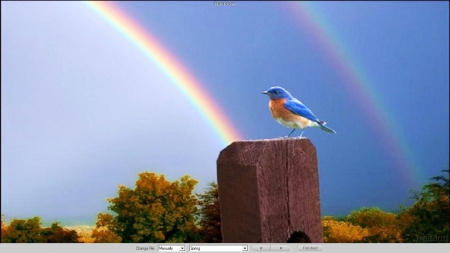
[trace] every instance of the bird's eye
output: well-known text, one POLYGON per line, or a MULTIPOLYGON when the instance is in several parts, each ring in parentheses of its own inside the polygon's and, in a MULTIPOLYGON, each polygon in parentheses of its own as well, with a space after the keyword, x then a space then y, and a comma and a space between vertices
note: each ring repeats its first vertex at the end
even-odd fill
POLYGON ((279 92, 277 91, 272 92, 275 94, 276 94, 279 92))

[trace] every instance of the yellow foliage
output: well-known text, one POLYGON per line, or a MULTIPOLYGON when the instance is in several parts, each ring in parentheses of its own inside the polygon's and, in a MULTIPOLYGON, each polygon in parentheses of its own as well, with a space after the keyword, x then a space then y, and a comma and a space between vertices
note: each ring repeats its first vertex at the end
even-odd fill
POLYGON ((197 212, 197 201, 195 196, 192 192, 197 182, 188 176, 181 177, 180 180, 171 182, 166 180, 165 176, 154 173, 145 172, 139 174, 139 178, 136 182, 134 189, 128 188, 123 185, 119 186, 118 197, 107 199, 110 204, 108 209, 114 212, 114 216, 110 214, 99 214, 98 218, 97 227, 104 226, 110 231, 121 237, 122 242, 183 242, 189 240, 193 235, 193 228, 195 228, 195 215, 197 212))
POLYGON ((412 222, 414 218, 407 213, 399 215, 383 211, 376 207, 369 208, 365 207, 358 210, 352 211, 350 214, 340 221, 335 220, 332 216, 326 216, 322 218, 322 222, 324 234, 324 242, 355 242, 378 243, 384 243, 403 242, 402 233, 405 227, 412 222))
POLYGON ((322 224, 324 232, 324 242, 329 243, 343 243, 358 242, 362 242, 364 238, 370 234, 368 230, 364 229, 357 225, 352 225, 351 223, 342 221, 336 221, 329 217, 323 217, 322 224))
POLYGON ((8 230, 8 226, 6 225, 4 221, 3 217, 2 215, 1 226, 1 233, 2 237, 1 238, 1 242, 3 242, 3 235, 5 235, 6 234, 8 230))

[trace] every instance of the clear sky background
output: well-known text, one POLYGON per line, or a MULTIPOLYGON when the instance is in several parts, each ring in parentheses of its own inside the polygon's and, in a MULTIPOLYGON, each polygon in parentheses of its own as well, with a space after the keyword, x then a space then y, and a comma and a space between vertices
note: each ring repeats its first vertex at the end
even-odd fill
MULTIPOLYGON (((343 215, 365 206, 377 206, 386 211, 396 211, 400 204, 410 205, 410 189, 419 189, 430 177, 439 175, 449 162, 449 2, 314 2, 308 5, 318 16, 338 44, 346 50, 345 56, 365 79, 368 93, 375 97, 393 136, 403 144, 398 147, 404 154, 392 154, 396 150, 386 150, 389 135, 379 130, 372 116, 361 107, 365 102, 352 93, 330 55, 313 37, 286 5, 273 2, 237 2, 235 6, 219 7, 210 2, 119 2, 119 6, 162 42, 201 82, 204 88, 225 112, 244 139, 269 139, 287 135, 291 131, 272 120, 267 105, 269 99, 260 92, 276 85, 285 87, 339 134, 332 135, 315 128, 306 130, 305 134, 316 146, 319 162, 322 215, 343 215), (401 167, 395 157, 411 167, 401 167)), ((132 188, 139 172, 149 171, 165 174, 170 181, 187 174, 198 180, 197 192, 202 192, 208 182, 216 181, 216 160, 220 151, 225 147, 218 135, 166 75, 124 36, 84 4, 75 2, 1 2, 1 212, 7 219, 41 216, 45 222, 60 221, 65 225, 94 224, 97 213, 108 210, 106 198, 116 196, 119 183, 132 188)))

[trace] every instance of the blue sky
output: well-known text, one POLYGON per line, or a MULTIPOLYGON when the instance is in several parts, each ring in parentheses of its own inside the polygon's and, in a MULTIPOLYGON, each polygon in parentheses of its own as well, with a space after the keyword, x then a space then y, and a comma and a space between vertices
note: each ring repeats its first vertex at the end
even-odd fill
MULTIPOLYGON (((318 152, 322 215, 342 215, 365 206, 378 206, 387 211, 397 210, 399 204, 411 205, 409 189, 416 189, 446 168, 449 161, 449 23, 448 2, 315 2, 311 4, 366 77, 395 129, 388 129, 404 141, 409 158, 405 158, 415 169, 402 169, 394 162, 369 114, 361 108, 361 101, 345 89, 346 83, 325 52, 281 4, 273 2, 237 2, 235 6, 219 7, 210 2, 119 2, 119 6, 162 42, 204 85, 204 89, 215 99, 245 139, 268 139, 287 135, 290 131, 272 119, 267 107, 268 99, 259 93, 274 85, 283 86, 339 133, 332 135, 317 129, 307 129, 304 135, 312 140, 318 152), (410 175, 416 182, 406 180, 410 175)), ((201 192, 208 182, 216 180, 216 158, 224 147, 216 133, 174 84, 126 38, 85 5, 77 2, 2 2, 1 81, 1 176, 2 212, 7 218, 41 216, 47 223, 56 220, 68 225, 94 223, 98 212, 106 211, 108 197, 116 196, 118 184, 132 187, 139 172, 150 171, 164 174, 172 181, 187 173, 199 181, 197 191, 201 192)))

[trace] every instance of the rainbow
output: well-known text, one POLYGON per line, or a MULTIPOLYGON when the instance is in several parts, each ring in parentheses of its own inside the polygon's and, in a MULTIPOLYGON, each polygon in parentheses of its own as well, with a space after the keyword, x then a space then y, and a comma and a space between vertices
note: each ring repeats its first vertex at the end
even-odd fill
POLYGON ((94 1, 90 2, 83 2, 102 17, 132 43, 163 72, 191 103, 219 136, 223 144, 227 145, 236 140, 242 139, 241 135, 234 127, 231 122, 223 111, 205 90, 204 85, 166 48, 148 31, 141 26, 131 17, 112 2, 94 1))
MULTIPOLYGON (((377 93, 363 69, 352 56, 327 22, 314 8, 314 2, 281 2, 282 7, 293 16, 297 23, 324 52, 328 61, 335 68, 337 73, 343 78, 345 87, 367 116, 367 120, 376 131, 389 157, 393 162, 395 167, 400 169, 406 183, 415 186, 419 185, 424 178, 413 161, 412 151, 402 135, 401 128, 396 123, 383 104, 381 97, 377 93)), ((226 115, 205 90, 204 85, 166 48, 150 33, 112 2, 86 2, 84 3, 101 16, 131 42, 163 72, 191 103, 219 136, 223 144, 227 145, 236 140, 242 139, 241 135, 233 126, 226 115)))
POLYGON ((419 169, 413 161, 412 151, 407 144, 402 134, 401 129, 385 107, 380 95, 375 90, 371 82, 363 70, 362 66, 358 64, 341 41, 332 27, 320 13, 316 11, 312 2, 283 2, 281 7, 291 14, 296 22, 296 26, 300 26, 315 43, 319 44, 319 48, 324 51, 328 62, 333 65, 339 75, 343 78, 345 87, 361 108, 370 124, 376 131, 389 157, 393 162, 394 166, 400 170, 405 182, 410 186, 416 187, 421 184, 424 178, 421 174, 419 169))

